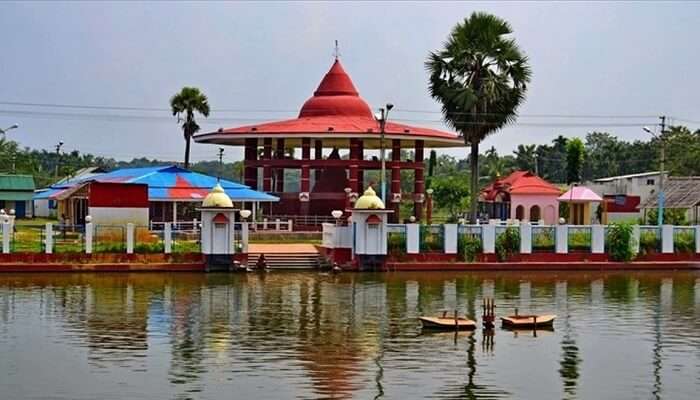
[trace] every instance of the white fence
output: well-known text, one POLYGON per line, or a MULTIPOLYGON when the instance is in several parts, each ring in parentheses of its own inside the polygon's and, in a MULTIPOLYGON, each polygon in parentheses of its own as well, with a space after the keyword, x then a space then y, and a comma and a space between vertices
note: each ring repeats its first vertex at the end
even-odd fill
MULTIPOLYGON (((601 254, 606 252, 605 244, 608 226, 600 225, 548 225, 521 223, 516 225, 491 224, 485 225, 470 225, 446 224, 429 226, 416 224, 388 224, 387 229, 388 235, 397 234, 402 235, 405 242, 404 251, 408 254, 416 254, 426 251, 425 236, 434 234, 442 240, 438 251, 447 254, 458 254, 460 236, 465 235, 480 238, 484 254, 495 254, 497 237, 502 234, 509 228, 516 229, 520 238, 520 254, 547 251, 560 254, 585 251, 594 254, 601 254)), ((636 252, 640 250, 640 244, 649 246, 650 238, 656 240, 655 251, 661 253, 671 253, 687 250, 678 248, 678 235, 686 235, 685 244, 690 240, 693 253, 700 253, 700 226, 679 226, 665 225, 660 227, 656 226, 633 226, 633 240, 636 252)), ((352 248, 352 232, 350 227, 339 227, 332 224, 323 224, 323 246, 329 248, 352 248)), ((388 240, 391 248, 392 240, 388 240)), ((433 247, 429 251, 437 251, 433 247)))

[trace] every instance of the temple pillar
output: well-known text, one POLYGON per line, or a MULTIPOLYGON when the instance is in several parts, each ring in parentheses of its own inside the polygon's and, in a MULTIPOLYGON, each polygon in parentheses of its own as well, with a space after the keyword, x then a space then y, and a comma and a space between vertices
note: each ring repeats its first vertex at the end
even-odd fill
MULTIPOLYGON (((284 168, 275 168, 275 191, 279 193, 284 192, 284 168)), ((280 160, 284 159, 284 150, 285 140, 282 138, 276 140, 275 157, 276 159, 280 160)))
POLYGON ((257 166, 253 166, 251 162, 257 160, 257 138, 245 138, 244 165, 244 184, 250 187, 255 190, 259 189, 257 186, 258 178, 258 171, 257 166))
POLYGON ((303 162, 301 168, 301 175, 299 199, 300 201, 300 206, 299 210, 301 215, 308 215, 309 209, 310 193, 309 195, 310 187, 310 165, 308 161, 310 160, 310 152, 311 140, 308 138, 302 138, 302 158, 303 162))
MULTIPOLYGON (((315 153, 314 154, 314 159, 317 160, 322 160, 323 158, 323 154, 322 156, 323 149, 322 140, 315 140, 314 145, 314 149, 315 153)), ((320 180, 322 171, 320 168, 316 168, 314 172, 315 180, 316 183, 320 180)))
MULTIPOLYGON (((360 168, 358 171, 358 183, 359 189, 356 193, 360 194, 364 193, 365 188, 364 185, 364 169, 360 168)), ((358 159, 360 160, 364 160, 364 144, 363 140, 359 139, 358 140, 358 159)))
POLYGON ((401 141, 398 139, 392 139, 392 155, 391 178, 391 208, 394 212, 391 214, 391 219, 393 223, 398 223, 400 220, 401 187, 400 171, 401 151, 401 141))
POLYGON ((359 139, 354 138, 350 138, 350 152, 349 157, 350 161, 349 170, 349 186, 354 192, 358 193, 362 193, 361 188, 359 188, 358 179, 358 167, 359 139))
POLYGON ((422 220, 423 210, 423 204, 425 199, 424 164, 424 142, 421 140, 415 140, 415 159, 416 165, 414 172, 414 212, 415 216, 418 221, 422 220))

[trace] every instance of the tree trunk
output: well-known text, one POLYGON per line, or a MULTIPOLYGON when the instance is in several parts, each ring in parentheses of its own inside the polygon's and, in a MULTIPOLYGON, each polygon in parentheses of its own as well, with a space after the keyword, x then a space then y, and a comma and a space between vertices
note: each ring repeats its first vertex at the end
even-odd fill
POLYGON ((471 177, 471 216, 470 214, 471 223, 476 223, 478 212, 479 179, 479 167, 478 163, 479 149, 479 142, 475 140, 471 142, 471 155, 470 159, 471 177))
POLYGON ((186 133, 186 139, 185 137, 186 143, 185 150, 184 169, 189 169, 190 149, 190 147, 191 135, 190 135, 186 133))

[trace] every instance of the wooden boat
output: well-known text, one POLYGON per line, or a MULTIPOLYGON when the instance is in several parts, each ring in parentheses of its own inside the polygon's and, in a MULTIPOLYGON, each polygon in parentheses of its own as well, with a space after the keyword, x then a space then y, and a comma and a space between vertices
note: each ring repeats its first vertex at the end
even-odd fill
POLYGON ((467 318, 463 318, 455 316, 453 317, 448 317, 445 312, 441 317, 418 317, 424 329, 447 330, 472 330, 476 329, 476 322, 467 318))
POLYGON ((552 327, 556 315, 550 315, 546 314, 540 315, 521 315, 517 314, 512 316, 501 317, 502 325, 505 328, 515 329, 534 328, 543 328, 552 327))

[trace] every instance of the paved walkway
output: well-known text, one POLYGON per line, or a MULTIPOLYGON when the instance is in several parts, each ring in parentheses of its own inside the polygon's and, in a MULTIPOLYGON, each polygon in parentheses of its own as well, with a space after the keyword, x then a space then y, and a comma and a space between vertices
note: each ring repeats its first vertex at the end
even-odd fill
POLYGON ((248 251, 250 253, 261 253, 265 254, 278 253, 318 253, 318 250, 315 245, 311 244, 250 244, 248 251))

